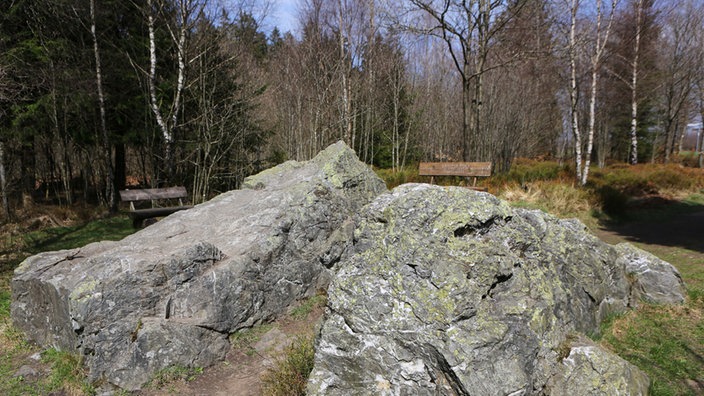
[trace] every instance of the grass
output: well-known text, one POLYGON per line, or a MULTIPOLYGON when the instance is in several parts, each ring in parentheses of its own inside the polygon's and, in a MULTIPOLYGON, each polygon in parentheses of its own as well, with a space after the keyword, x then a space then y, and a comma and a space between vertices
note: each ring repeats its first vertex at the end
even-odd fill
POLYGON ((173 365, 157 371, 152 376, 145 387, 151 389, 160 389, 168 386, 176 382, 189 382, 194 381, 197 377, 203 373, 203 368, 199 367, 187 367, 180 365, 173 365))
POLYGON ((131 220, 125 216, 117 216, 86 223, 81 225, 68 227, 58 227, 45 230, 35 231, 25 234, 23 238, 23 244, 28 252, 35 253, 80 247, 92 242, 107 240, 119 240, 129 235, 135 231, 132 227, 131 220))
POLYGON ((268 396, 301 396, 305 395, 307 381, 314 364, 314 347, 313 338, 309 336, 300 336, 295 339, 286 349, 283 356, 276 361, 274 366, 263 375, 262 380, 262 394, 268 396))
POLYGON ((302 320, 308 317, 309 314, 316 308, 325 306, 327 299, 326 291, 322 289, 319 293, 312 297, 303 300, 299 305, 294 307, 290 310, 289 315, 295 320, 302 320))
POLYGON ((645 371, 651 379, 651 395, 694 395, 700 393, 688 383, 704 382, 704 363, 701 358, 704 354, 704 329, 703 314, 704 304, 701 298, 694 301, 690 298, 683 306, 665 306, 643 305, 611 323, 603 334, 602 344, 645 371))
POLYGON ((239 349, 249 356, 250 356, 256 353, 254 346, 260 339, 263 335, 274 328, 274 324, 267 323, 240 330, 230 335, 229 340, 233 349, 239 349))

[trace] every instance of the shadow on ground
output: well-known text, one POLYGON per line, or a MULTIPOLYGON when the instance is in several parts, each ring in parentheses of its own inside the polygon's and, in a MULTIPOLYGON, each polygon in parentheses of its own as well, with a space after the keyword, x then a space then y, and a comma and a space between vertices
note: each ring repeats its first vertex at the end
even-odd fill
POLYGON ((704 205, 696 205, 678 202, 679 203, 660 203, 657 209, 645 207, 636 209, 629 220, 604 224, 597 233, 599 237, 609 243, 616 243, 623 240, 652 245, 679 247, 698 252, 704 253, 704 205))

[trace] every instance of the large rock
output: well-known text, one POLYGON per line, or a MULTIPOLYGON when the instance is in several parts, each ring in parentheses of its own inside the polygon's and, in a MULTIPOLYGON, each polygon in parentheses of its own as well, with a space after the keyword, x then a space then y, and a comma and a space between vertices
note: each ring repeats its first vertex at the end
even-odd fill
POLYGON ((619 259, 633 280, 633 289, 632 294, 635 299, 655 304, 675 304, 684 302, 684 284, 678 271, 670 264, 649 253, 637 248, 629 243, 623 243, 613 246, 621 255, 619 259))
MULTIPOLYGON (((571 344, 575 334, 598 334, 600 321, 609 314, 621 312, 634 304, 634 296, 648 300, 648 287, 634 287, 645 270, 626 270, 629 257, 643 257, 640 253, 629 256, 593 237, 577 220, 560 220, 543 212, 514 209, 490 195, 464 189, 406 184, 380 196, 363 211, 355 236, 355 245, 343 257, 336 277, 329 289, 328 313, 317 343, 315 365, 308 384, 309 395, 408 394, 418 395, 459 394, 497 395, 564 394, 560 386, 568 384, 579 394, 598 394, 599 390, 580 389, 579 376, 589 370, 591 356, 603 364, 588 373, 603 380, 617 378, 622 382, 608 389, 628 390, 634 394, 647 387, 647 379, 633 366, 592 345, 587 349, 571 344)), ((672 295, 684 292, 672 282, 672 295)))
POLYGON ((556 375, 550 379, 547 389, 555 396, 598 395, 608 396, 613 395, 647 395, 650 383, 649 379, 646 374, 619 357, 597 346, 584 337, 580 337, 573 341, 567 356, 562 360, 562 364, 557 371, 556 375))
POLYGON ((157 370, 171 365, 206 366, 223 357, 228 347, 228 335, 236 330, 274 318, 288 307, 291 302, 328 285, 335 265, 351 239, 354 228, 352 216, 386 187, 344 144, 338 143, 321 152, 316 158, 306 163, 288 162, 246 180, 243 190, 229 192, 190 210, 177 213, 121 241, 96 243, 71 251, 44 253, 27 259, 15 270, 11 311, 13 322, 37 343, 82 353, 89 370, 89 379, 98 383, 107 383, 128 390, 138 389, 157 370))

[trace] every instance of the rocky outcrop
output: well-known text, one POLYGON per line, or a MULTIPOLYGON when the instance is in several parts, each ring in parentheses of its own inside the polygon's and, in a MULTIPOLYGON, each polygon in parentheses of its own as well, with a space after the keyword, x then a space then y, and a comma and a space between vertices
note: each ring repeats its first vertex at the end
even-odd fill
POLYGON ((351 241, 354 228, 352 216, 386 188, 381 180, 341 142, 325 150, 312 160, 304 163, 288 162, 247 179, 242 190, 228 192, 190 210, 179 212, 121 241, 95 243, 76 250, 45 253, 27 259, 17 269, 12 283, 13 295, 11 313, 14 323, 37 343, 78 352, 84 356, 91 381, 130 390, 138 389, 157 370, 171 365, 206 366, 223 357, 229 346, 228 335, 235 331, 276 317, 294 301, 328 285, 335 266, 351 241))
POLYGON ((675 304, 684 302, 684 284, 678 271, 670 264, 649 253, 637 248, 629 243, 622 243, 613 246, 620 255, 619 260, 633 280, 632 294, 635 301, 642 300, 648 303, 659 304, 675 304))
MULTIPOLYGON (((512 208, 487 193, 411 183, 380 196, 362 212, 355 234, 354 246, 345 255, 329 291, 328 313, 317 343, 315 363, 307 391, 312 395, 402 394, 437 395, 613 394, 611 390, 635 395, 647 389, 647 377, 636 368, 594 345, 585 346, 577 334, 598 334, 600 321, 610 314, 624 311, 639 298, 648 300, 664 292, 643 275, 656 272, 645 269, 654 262, 640 259, 648 255, 632 246, 611 247, 592 236, 577 220, 560 220, 545 213, 512 208), (617 381, 612 384, 587 387, 585 381, 617 381)), ((681 301, 683 288, 674 268, 665 263, 655 263, 666 274, 671 301, 681 301)))

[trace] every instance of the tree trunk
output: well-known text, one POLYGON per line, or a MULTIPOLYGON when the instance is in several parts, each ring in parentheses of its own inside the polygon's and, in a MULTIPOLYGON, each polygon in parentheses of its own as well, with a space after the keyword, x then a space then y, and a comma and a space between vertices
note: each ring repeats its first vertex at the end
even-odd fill
POLYGON ((582 170, 582 140, 579 128, 578 99, 577 69, 577 48, 576 35, 577 9, 579 4, 577 0, 571 0, 571 13, 569 41, 570 82, 569 92, 570 98, 571 122, 572 130, 575 140, 575 154, 576 176, 578 182, 580 181, 582 170))
POLYGON ((110 141, 107 129, 105 103, 102 81, 101 65, 99 48, 96 31, 95 0, 90 0, 91 27, 91 33, 93 41, 93 47, 94 51, 96 80, 100 117, 100 125, 103 156, 105 163, 107 176, 106 183, 106 196, 107 204, 111 213, 117 213, 117 201, 115 192, 114 173, 112 162, 111 147, 110 141))
POLYGON ((2 208, 5 219, 8 221, 11 219, 11 212, 10 210, 7 192, 7 184, 5 164, 5 146, 4 141, 0 140, 0 191, 2 203, 2 208))
POLYGON ((636 32, 634 42, 634 56, 632 64, 631 93, 631 104, 630 151, 630 156, 629 160, 631 165, 636 165, 638 161, 638 148, 637 127, 638 105, 637 97, 638 75, 638 71, 641 35, 642 28, 643 0, 637 0, 636 5, 636 32))
MULTIPOLYGON (((601 65, 601 59, 608 41, 615 13, 615 10, 618 0, 612 0, 608 24, 602 33, 602 20, 603 12, 601 0, 597 0, 596 5, 596 9, 597 15, 594 52, 591 58, 591 87, 589 105, 589 117, 588 138, 581 178, 580 183, 583 187, 587 183, 592 152, 596 123, 596 106, 599 72, 601 65)), ((574 19, 572 23, 572 28, 574 28, 574 19)))

